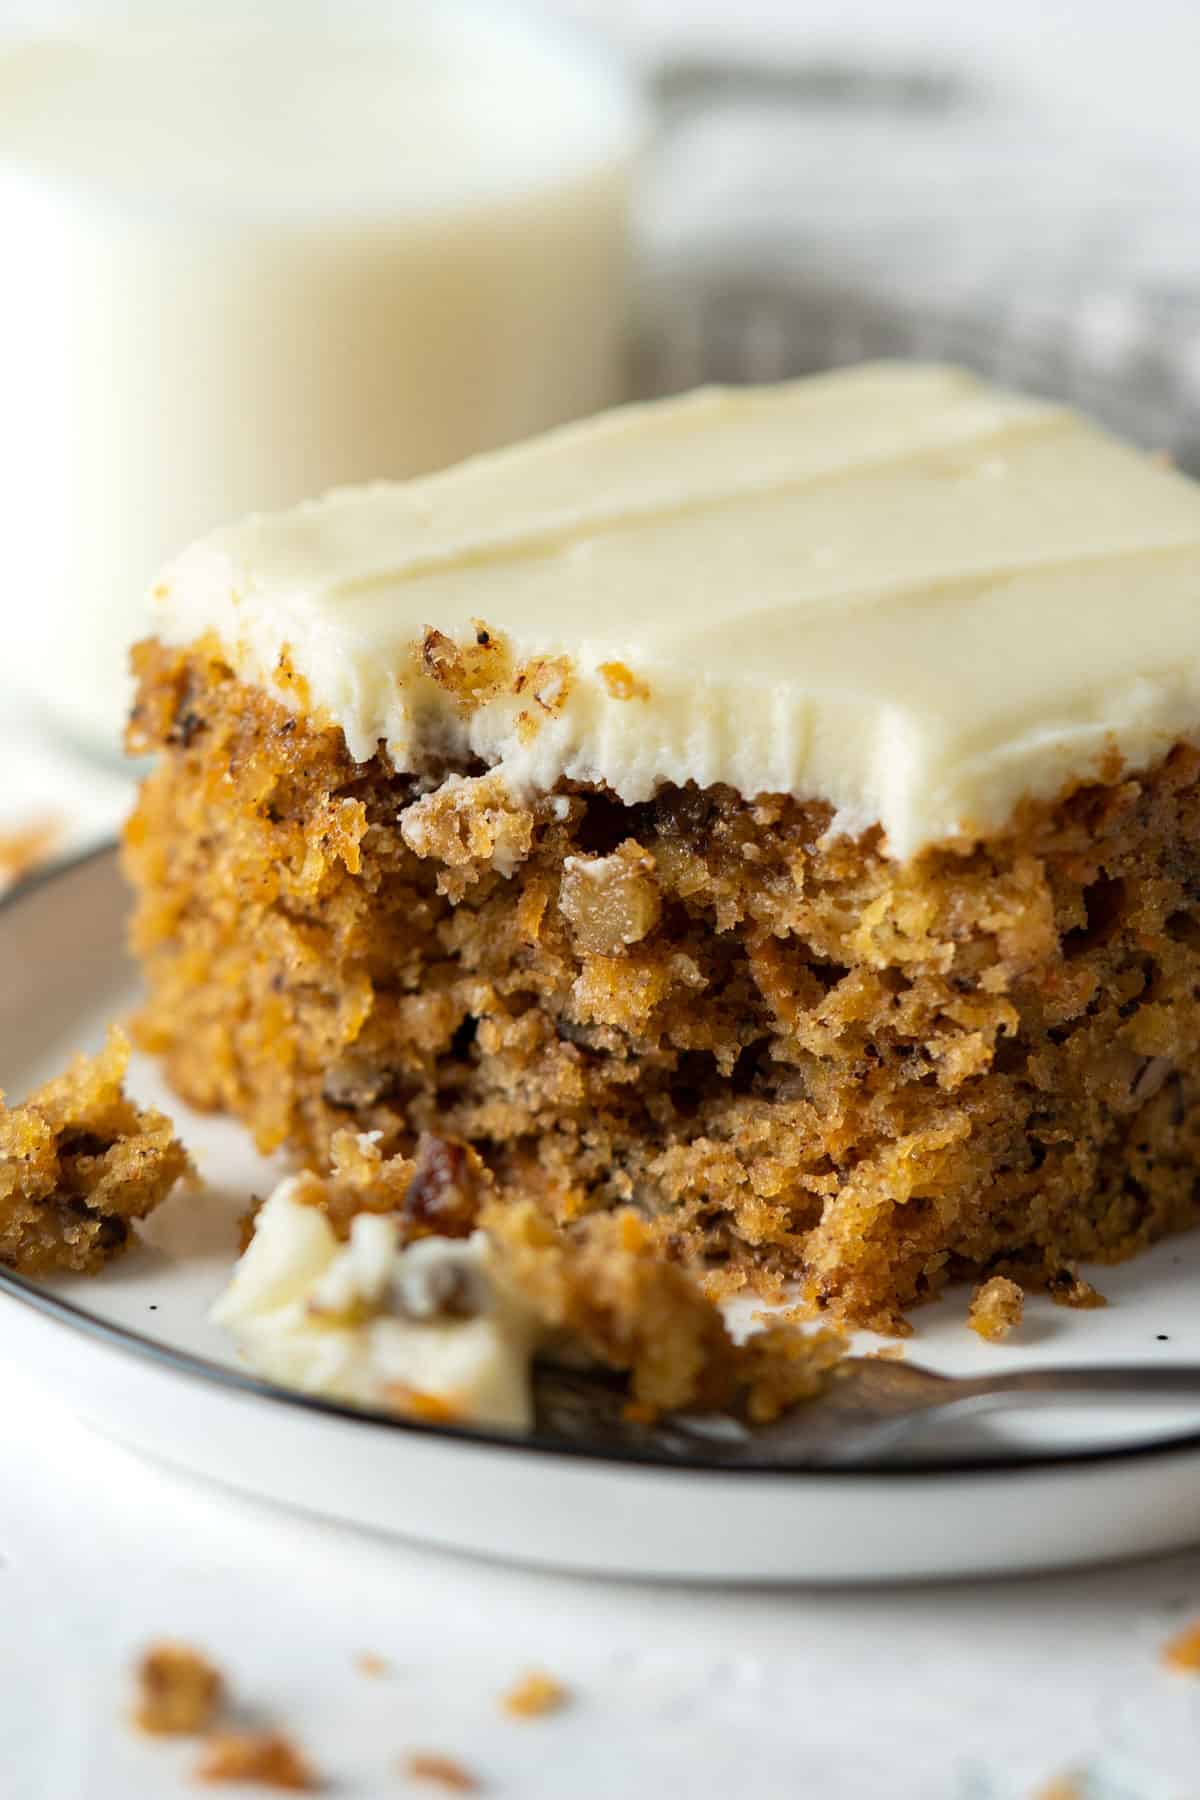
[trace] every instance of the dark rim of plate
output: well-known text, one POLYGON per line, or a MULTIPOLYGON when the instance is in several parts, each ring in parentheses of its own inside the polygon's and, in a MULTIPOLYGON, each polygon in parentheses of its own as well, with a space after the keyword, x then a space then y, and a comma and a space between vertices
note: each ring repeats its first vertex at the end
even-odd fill
MULTIPOLYGON (((740 1458, 735 1468, 715 1457, 673 1455, 650 1446, 615 1449, 537 1433, 518 1435, 480 1428, 428 1424, 287 1389, 110 1322, 0 1266, 0 1293, 57 1323, 119 1351, 195 1380, 275 1404, 346 1421, 363 1429, 405 1433, 436 1442, 635 1467, 649 1467, 683 1476, 710 1474, 729 1478, 822 1479, 844 1482, 889 1480, 918 1481, 950 1475, 1004 1477, 1140 1459, 1157 1459, 1200 1450, 1200 1428, 1162 1438, 1125 1445, 982 1455, 929 1456, 912 1462, 882 1461, 840 1470, 798 1460, 787 1465, 740 1458)), ((94 863, 115 857, 116 846, 109 841, 20 880, 0 901, 0 954, 5 914, 37 896, 48 884, 64 881, 94 863)))

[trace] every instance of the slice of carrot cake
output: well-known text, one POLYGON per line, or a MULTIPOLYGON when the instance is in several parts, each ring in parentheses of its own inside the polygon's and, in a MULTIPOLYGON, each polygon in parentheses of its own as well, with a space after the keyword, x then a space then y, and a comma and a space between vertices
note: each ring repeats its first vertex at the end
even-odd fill
POLYGON ((140 1031, 190 1102, 239 1114, 265 1150, 284 1144, 324 1173, 336 1131, 377 1132, 384 1155, 408 1154, 420 1131, 473 1144, 512 1205, 533 1201, 563 1227, 595 1211, 634 1207, 666 1256, 709 1271, 713 1286, 788 1275, 843 1318, 888 1325, 955 1275, 1059 1278, 1075 1257, 1117 1258, 1196 1218, 1200 1124, 1200 488, 1058 407, 992 389, 952 369, 879 364, 776 388, 708 392, 613 414, 421 481, 353 490, 215 534, 183 554, 155 588, 156 636, 139 647, 131 748, 160 753, 126 834, 125 860, 138 894, 133 938, 149 985, 140 1031))

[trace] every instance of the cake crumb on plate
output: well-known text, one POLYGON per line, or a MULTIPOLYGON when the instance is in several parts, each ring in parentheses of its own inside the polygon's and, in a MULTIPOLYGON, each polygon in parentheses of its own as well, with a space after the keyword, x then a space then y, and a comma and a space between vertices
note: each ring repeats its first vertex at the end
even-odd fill
POLYGON ((1075 1310, 1089 1310, 1104 1307, 1107 1303, 1106 1297, 1071 1264, 1066 1264, 1047 1281, 1047 1290, 1055 1303, 1075 1310))
POLYGON ((968 1321, 972 1329, 982 1338, 990 1342, 1002 1342, 1022 1322, 1024 1310, 1024 1290, 1017 1283, 1006 1277, 997 1275, 979 1284, 973 1292, 968 1311, 968 1321))

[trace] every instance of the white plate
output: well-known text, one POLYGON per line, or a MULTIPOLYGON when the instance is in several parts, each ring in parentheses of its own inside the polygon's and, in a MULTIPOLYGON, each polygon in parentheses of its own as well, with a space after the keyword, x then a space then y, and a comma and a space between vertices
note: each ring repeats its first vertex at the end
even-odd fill
MULTIPOLYGON (((645 1576, 737 1580, 880 1580, 1050 1567, 1164 1549, 1200 1538, 1200 1407, 1147 1413, 1124 1408, 1010 1420, 952 1438, 930 1434, 928 1459, 908 1468, 837 1474, 683 1466, 571 1446, 408 1424, 289 1394, 247 1376, 205 1314, 235 1255, 235 1222, 251 1192, 264 1192, 279 1170, 257 1156, 232 1122, 190 1114, 167 1094, 153 1065, 136 1059, 130 1078, 134 1092, 171 1110, 207 1181, 204 1195, 180 1194, 149 1223, 145 1242, 99 1277, 36 1287, 0 1270, 0 1352, 29 1367, 51 1395, 106 1434, 172 1465, 279 1502, 438 1545, 551 1566, 645 1576)), ((0 1083, 14 1097, 102 1038, 106 1022, 134 1002, 137 986, 122 947, 127 903, 112 851, 102 851, 26 887, 0 907, 0 1083)), ((1017 1341, 990 1349, 965 1328, 962 1292, 919 1315, 909 1354, 949 1372, 1026 1363, 1200 1361, 1200 1280, 1195 1239, 1179 1238, 1098 1279, 1112 1304, 1101 1312, 1071 1313, 1034 1298, 1017 1341)))

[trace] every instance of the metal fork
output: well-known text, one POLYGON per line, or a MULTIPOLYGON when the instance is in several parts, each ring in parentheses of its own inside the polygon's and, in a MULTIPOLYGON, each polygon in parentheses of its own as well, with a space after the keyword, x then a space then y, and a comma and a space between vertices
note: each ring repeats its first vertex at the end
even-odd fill
POLYGON ((849 1356, 839 1364, 824 1394, 798 1405, 773 1424, 751 1429, 726 1418, 677 1414, 648 1425, 625 1418, 623 1390, 603 1376, 554 1368, 539 1370, 536 1384, 540 1430, 598 1450, 647 1452, 674 1460, 778 1468, 851 1468, 894 1460, 913 1437, 936 1421, 956 1421, 1007 1406, 1038 1407, 1123 1402, 1200 1402, 1200 1367, 1083 1366, 1016 1370, 974 1377, 950 1377, 908 1361, 849 1356))

